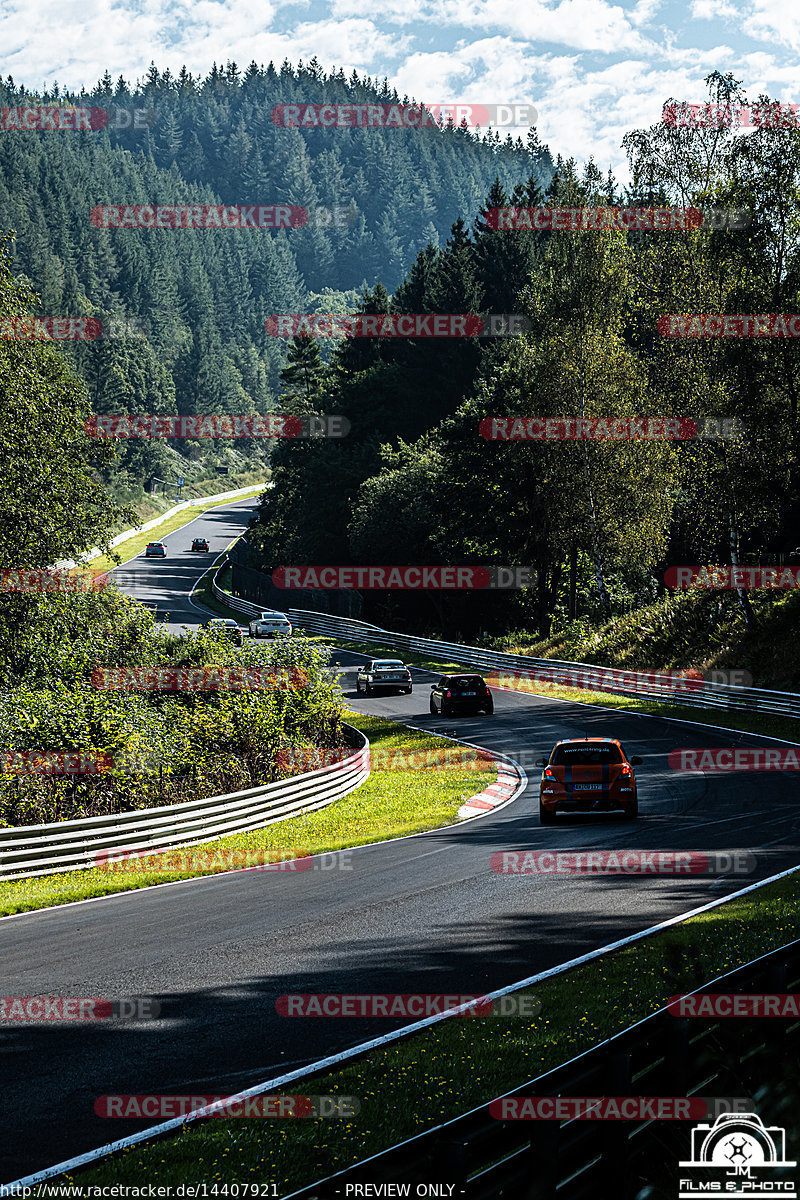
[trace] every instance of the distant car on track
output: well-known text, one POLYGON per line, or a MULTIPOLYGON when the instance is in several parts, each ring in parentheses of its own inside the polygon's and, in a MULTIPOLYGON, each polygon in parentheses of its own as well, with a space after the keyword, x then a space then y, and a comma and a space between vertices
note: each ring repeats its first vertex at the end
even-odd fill
POLYGON ((273 637, 281 635, 290 636, 293 632, 291 623, 285 614, 275 610, 265 610, 249 621, 249 633, 251 637, 273 637))
POLYGON ((145 552, 145 557, 166 557, 167 555, 166 545, 162 542, 152 542, 147 545, 145 552))
POLYGON ((493 698, 486 682, 481 675, 462 673, 442 676, 432 687, 430 697, 430 713, 450 716, 460 712, 464 712, 476 714, 482 711, 491 716, 494 711, 493 698))
POLYGON ((357 695, 365 691, 367 695, 373 695, 376 690, 391 690, 410 695, 413 689, 411 673, 406 665, 400 659, 383 658, 369 660, 357 669, 356 684, 357 695))
POLYGON ((638 755, 628 758, 620 742, 611 738, 565 739, 556 743, 549 758, 540 758, 536 765, 544 768, 540 785, 540 824, 554 824, 557 812, 586 813, 621 811, 626 819, 635 819, 638 815, 637 784, 633 767, 643 761, 638 755))
POLYGON ((241 629, 236 621, 230 618, 213 618, 204 623, 203 628, 215 632, 221 633, 226 637, 233 641, 236 645, 241 646, 243 642, 243 638, 241 629))
POLYGON ((204 538, 194 538, 191 547, 191 552, 209 552, 209 546, 208 541, 204 538))

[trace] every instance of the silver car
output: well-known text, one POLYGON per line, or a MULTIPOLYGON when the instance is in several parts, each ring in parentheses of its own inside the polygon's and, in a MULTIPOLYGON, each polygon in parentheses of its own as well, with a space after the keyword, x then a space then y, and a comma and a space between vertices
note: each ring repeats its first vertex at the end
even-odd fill
POLYGON ((392 690, 407 694, 412 694, 412 678, 409 668, 399 659, 371 659, 357 670, 356 685, 357 693, 371 695, 377 690, 392 690))

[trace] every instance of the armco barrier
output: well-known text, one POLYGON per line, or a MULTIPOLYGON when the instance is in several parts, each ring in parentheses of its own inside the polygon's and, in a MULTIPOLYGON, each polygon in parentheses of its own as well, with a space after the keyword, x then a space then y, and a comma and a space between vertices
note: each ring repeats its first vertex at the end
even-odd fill
POLYGON ((350 726, 345 726, 357 749, 345 761, 279 782, 234 793, 171 805, 106 816, 79 819, 36 826, 0 828, 0 880, 18 879, 92 867, 102 852, 121 851, 164 851, 180 846, 187 846, 251 830, 326 806, 359 787, 370 775, 369 743, 364 734, 350 726))
MULTIPOLYGON (((553 684, 563 680, 564 686, 576 688, 584 684, 587 689, 657 701, 661 703, 731 711, 800 717, 800 694, 691 680, 689 690, 685 683, 668 676, 631 686, 630 677, 635 673, 595 665, 496 652, 460 644, 416 637, 389 631, 365 622, 298 609, 285 609, 292 624, 309 632, 336 638, 343 641, 377 641, 396 650, 407 650, 478 668, 520 673, 546 671, 553 684), (602 676, 602 688, 597 685, 598 676, 602 676)), ((212 586, 215 596, 236 611, 251 615, 259 611, 258 607, 219 588, 215 579, 212 586)))
MULTIPOLYGON (((390 1163, 390 1181, 402 1179, 410 1194, 421 1194, 430 1179, 452 1180, 448 1195, 467 1195, 467 1183, 456 1192, 454 1178, 467 1179, 470 1200, 635 1200, 627 1186, 623 1191, 624 1173, 614 1175, 613 1187, 597 1187, 598 1176, 614 1173, 615 1150, 577 1144, 572 1137, 576 1123, 561 1129, 546 1121, 545 1138, 550 1129, 551 1145, 526 1146, 526 1130, 536 1136, 536 1123, 517 1125, 517 1146, 498 1154, 498 1133, 506 1141, 501 1122, 492 1120, 489 1128, 494 1133, 486 1137, 488 1103, 284 1197, 284 1200, 341 1200, 348 1193, 342 1184, 370 1169, 368 1194, 379 1191, 375 1184, 390 1163), (410 1181, 422 1165, 421 1189, 412 1193, 410 1181), (525 1164, 527 1179, 515 1178, 515 1168, 525 1164), (480 1138, 474 1138, 474 1123, 478 1118, 480 1138), (484 1164, 476 1163, 476 1150, 484 1155, 484 1164)), ((755 1087, 770 1077, 757 1053, 763 1046, 754 1040, 752 1022, 742 1022, 739 1031, 740 1044, 727 1064, 712 1064, 709 1068, 695 1052, 698 1036, 713 1050, 718 1021, 700 1022, 700 1032, 692 1037, 687 1020, 669 1016, 663 1008, 553 1070, 521 1084, 514 1092, 579 1095, 585 1070, 595 1070, 595 1059, 605 1056, 605 1080, 610 1095, 620 1095, 623 1083, 630 1095, 645 1094, 644 1076, 632 1069, 631 1053, 649 1040, 648 1056, 658 1056, 645 1066, 662 1069, 659 1086, 666 1087, 666 1095, 741 1095, 740 1070, 746 1058, 758 1075, 755 1087)), ((442 1012, 281 1074, 227 1097, 227 1102, 287 1090, 287 1085, 330 1077, 331 1070, 363 1059, 373 1050, 404 1041, 416 1033, 454 1018, 442 1012)), ((798 866, 485 995, 486 1000, 512 995, 682 924, 690 918, 724 907, 768 885, 797 874, 798 866)), ((800 990, 800 939, 781 947, 722 976, 708 980, 696 990, 798 992, 800 990)), ((72 1175, 81 1168, 128 1151, 131 1147, 172 1136, 205 1120, 206 1107, 160 1123, 11 1182, 16 1188, 72 1175)), ((774 1026, 772 1062, 786 1062, 786 1033, 798 1037, 800 1022, 757 1022, 774 1026)), ((681 1155, 672 1154, 672 1170, 681 1155)), ((741 1023, 728 1021, 729 1031, 741 1023)))
MULTIPOLYGON (((689 1153, 691 1121, 641 1120, 637 1122, 501 1120, 487 1103, 323 1180, 285 1195, 285 1200, 325 1200, 362 1194, 358 1186, 371 1185, 373 1196, 398 1179, 410 1187, 407 1195, 429 1194, 416 1189, 434 1179, 447 1179, 454 1195, 467 1195, 473 1200, 586 1200, 591 1196, 628 1200, 655 1194, 651 1185, 658 1180, 670 1180, 677 1196, 677 1165, 689 1153)), ((796 1054, 800 1024, 799 1020, 717 1020, 676 1018, 663 1008, 571 1060, 505 1094, 544 1097, 751 1097, 769 1081, 773 1092, 783 1070, 786 1090, 794 1088, 795 1100, 787 1104, 787 1113, 796 1109, 796 1078, 786 1067, 787 1055, 796 1054)), ((800 988, 800 943, 794 942, 713 981, 715 993, 797 993, 800 988)))

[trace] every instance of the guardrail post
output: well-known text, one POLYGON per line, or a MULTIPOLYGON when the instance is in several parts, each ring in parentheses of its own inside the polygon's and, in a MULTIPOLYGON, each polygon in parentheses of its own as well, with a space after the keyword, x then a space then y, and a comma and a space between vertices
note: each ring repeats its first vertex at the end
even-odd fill
POLYGON ((442 1180, 455 1185, 454 1194, 458 1194, 467 1188, 469 1141, 464 1138, 447 1140, 439 1146, 435 1162, 431 1162, 431 1171, 441 1171, 442 1180))
POLYGON ((667 1053, 666 1058, 667 1078, 669 1089, 674 1096, 684 1096, 689 1083, 689 1020, 685 1018, 678 1018, 667 1016, 666 1021, 670 1022, 664 1026, 667 1034, 667 1053))
POLYGON ((559 1122, 544 1121, 535 1125, 531 1140, 531 1154, 525 1156, 531 1164, 531 1173, 532 1179, 530 1187, 524 1194, 524 1200, 556 1200, 559 1177, 559 1156, 561 1135, 559 1122))
MULTIPOLYGON (((629 1127, 626 1121, 611 1121, 604 1137, 600 1163, 597 1168, 598 1180, 598 1195, 618 1197, 623 1200, 632 1194, 631 1187, 632 1182, 627 1176, 629 1152, 628 1139, 629 1127)), ((612 1053, 605 1056, 607 1066, 604 1073, 607 1083, 604 1094, 609 1097, 631 1096, 631 1055, 627 1053, 612 1053)))

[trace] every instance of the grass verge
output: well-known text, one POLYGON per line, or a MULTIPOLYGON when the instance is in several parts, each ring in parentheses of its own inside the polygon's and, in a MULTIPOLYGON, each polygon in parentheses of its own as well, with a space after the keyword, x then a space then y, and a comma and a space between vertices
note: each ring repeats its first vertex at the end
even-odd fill
MULTIPOLYGON (((50 875, 33 879, 0 882, 0 915, 7 915, 214 873, 230 869, 221 855, 253 855, 262 851, 282 851, 299 856, 334 851, 445 826, 455 821, 458 809, 469 796, 475 795, 496 779, 496 772, 465 769, 427 772, 423 783, 418 770, 376 769, 358 790, 320 810, 266 826, 256 831, 221 838, 182 851, 185 856, 196 854, 201 861, 188 870, 146 870, 147 858, 137 862, 50 875), (218 863, 208 859, 219 851, 218 863)), ((363 732, 374 748, 441 749, 441 739, 401 727, 396 722, 345 712, 345 719, 363 732)))
MULTIPOLYGON (((795 939, 798 879, 796 874, 537 986, 534 993, 542 1008, 535 1018, 480 1017, 448 1020, 344 1066, 275 1092, 358 1097, 361 1110, 355 1118, 319 1120, 213 1119, 173 1137, 130 1149, 93 1167, 68 1175, 69 1181, 82 1186, 112 1184, 146 1178, 151 1184, 172 1185, 198 1180, 213 1184, 274 1180, 280 1196, 315 1181, 531 1080, 663 1006, 670 996, 693 988, 795 939)), ((124 1136, 126 1120, 109 1120, 109 1139, 124 1136)))
MULTIPOLYGON (((250 618, 218 600, 212 589, 212 581, 223 564, 217 563, 215 568, 204 575, 192 592, 192 598, 195 603, 201 604, 220 615, 226 617, 232 617, 241 625, 246 625, 250 618)), ((220 586, 224 586, 225 574, 230 572, 230 567, 227 572, 223 572, 220 577, 220 586)))

